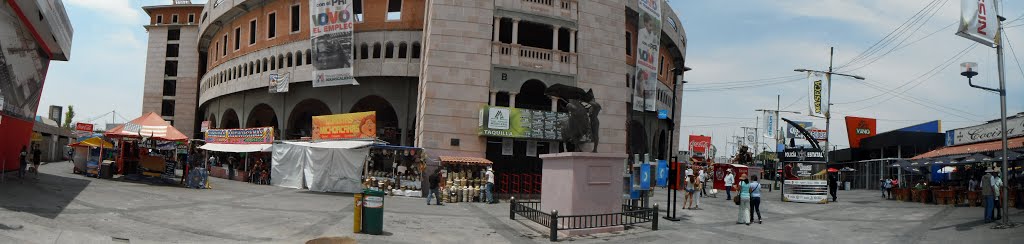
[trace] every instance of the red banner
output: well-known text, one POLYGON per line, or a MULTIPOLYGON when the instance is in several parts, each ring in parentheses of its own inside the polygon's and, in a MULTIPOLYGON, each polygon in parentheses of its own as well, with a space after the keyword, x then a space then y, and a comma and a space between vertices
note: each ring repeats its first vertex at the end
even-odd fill
POLYGON ((94 126, 93 124, 83 123, 76 123, 76 125, 75 127, 77 131, 83 131, 92 132, 94 128, 94 126))
POLYGON ((846 116, 845 118, 849 141, 851 148, 859 148, 861 139, 867 138, 876 135, 876 119, 870 118, 864 118, 858 117, 846 116))
POLYGON ((696 135, 689 135, 689 147, 691 155, 695 155, 699 153, 704 154, 711 148, 712 138, 708 136, 696 135))

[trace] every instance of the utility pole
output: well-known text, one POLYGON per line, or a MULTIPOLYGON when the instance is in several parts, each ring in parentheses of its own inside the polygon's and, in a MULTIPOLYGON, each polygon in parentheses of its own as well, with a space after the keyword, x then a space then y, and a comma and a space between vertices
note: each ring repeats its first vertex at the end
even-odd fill
MULTIPOLYGON (((828 71, 821 71, 805 69, 796 69, 793 71, 800 72, 819 73, 823 73, 826 75, 828 96, 825 102, 825 108, 826 130, 826 137, 824 157, 827 165, 828 162, 829 164, 831 147, 829 146, 831 141, 829 138, 830 134, 830 126, 831 110, 829 109, 831 105, 830 100, 832 95, 831 90, 831 82, 832 84, 831 76, 834 75, 844 76, 860 80, 864 80, 865 78, 861 76, 833 72, 834 47, 830 47, 830 58, 828 71)), ((810 140, 814 140, 814 138, 809 138, 810 140)))
MULTIPOLYGON (((770 129, 776 132, 774 137, 775 141, 775 145, 771 145, 773 147, 783 142, 783 137, 782 135, 783 131, 778 123, 781 113, 802 114, 798 111, 781 111, 780 109, 781 95, 777 95, 777 106, 775 110, 763 109, 754 110, 756 111, 774 113, 773 123, 775 128, 766 128, 766 130, 770 129)), ((777 156, 776 162, 773 168, 777 170, 781 170, 781 163, 777 156)), ((775 179, 775 181, 772 186, 777 189, 778 179, 775 179)), ((776 172, 771 172, 771 174, 773 177, 776 172)), ((774 149, 775 152, 778 153, 778 149, 774 149)))

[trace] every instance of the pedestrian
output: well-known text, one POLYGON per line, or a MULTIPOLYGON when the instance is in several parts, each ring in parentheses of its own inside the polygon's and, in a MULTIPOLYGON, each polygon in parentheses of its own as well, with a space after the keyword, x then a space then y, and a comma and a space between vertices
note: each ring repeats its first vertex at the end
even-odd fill
POLYGON ((228 171, 228 179, 230 180, 234 180, 234 177, 235 173, 234 168, 236 160, 234 157, 229 157, 227 165, 228 171))
POLYGON ((762 224, 762 219, 759 207, 761 202, 761 185, 758 180, 759 178, 756 176, 751 176, 750 189, 750 202, 751 206, 750 215, 750 222, 747 223, 753 222, 753 214, 756 212, 759 224, 762 224))
POLYGON ((879 185, 881 193, 883 199, 886 198, 886 186, 887 180, 884 178, 880 178, 879 183, 879 185))
POLYGON ((892 193, 893 182, 892 180, 887 178, 885 181, 884 185, 887 196, 888 195, 887 199, 891 199, 893 198, 892 193))
POLYGON ((839 183, 838 177, 837 173, 828 173, 828 182, 829 192, 832 197, 832 202, 836 202, 837 200, 837 191, 839 183))
POLYGON ((1002 213, 1002 205, 1001 196, 1003 192, 1002 189, 1003 183, 1001 178, 997 172, 993 172, 992 181, 993 188, 994 194, 994 204, 995 216, 993 220, 1000 220, 1002 213))
POLYGON ((977 189, 978 185, 978 181, 973 177, 971 177, 970 181, 969 179, 969 184, 968 191, 974 191, 977 189))
POLYGON ((19 169, 18 174, 19 178, 24 178, 26 174, 28 165, 28 154, 27 147, 23 145, 23 146, 20 153, 19 160, 19 169))
POLYGON ((497 203, 494 199, 493 195, 494 179, 494 175, 492 167, 488 166, 485 174, 486 174, 487 183, 486 184, 486 199, 488 204, 493 204, 497 203))
POLYGON ((443 205, 441 202, 441 196, 439 190, 440 189, 441 173, 440 169, 436 169, 428 178, 429 184, 429 190, 427 198, 427 205, 431 205, 430 204, 431 197, 435 199, 436 205, 443 205))
POLYGON ((991 168, 987 169, 981 180, 982 194, 984 198, 985 213, 984 214, 984 222, 987 223, 993 222, 994 194, 994 186, 992 182, 993 175, 995 171, 991 168))
MULTIPOLYGON (((698 170, 698 181, 700 182, 700 186, 698 187, 701 191, 700 193, 700 197, 705 197, 705 195, 707 195, 705 186, 707 179, 707 177, 703 168, 702 168, 698 170)), ((698 208, 699 206, 699 200, 698 202, 698 208)))
POLYGON ((743 174, 745 175, 741 175, 740 181, 737 188, 738 190, 737 196, 740 200, 740 203, 738 211, 738 219, 737 224, 743 224, 750 225, 751 221, 750 210, 750 185, 748 184, 747 175, 743 174))
POLYGON ((37 145, 33 149, 32 153, 33 155, 33 159, 32 166, 33 164, 32 173, 34 173, 36 178, 38 178, 39 171, 39 167, 41 164, 41 157, 42 151, 38 148, 41 146, 37 145))
POLYGON ((694 199, 695 185, 695 179, 693 175, 688 175, 684 181, 684 188, 686 192, 683 203, 684 209, 693 209, 692 207, 694 199))
POLYGON ((736 184, 735 179, 730 168, 726 170, 726 175, 724 179, 724 183, 726 192, 727 194, 727 199, 725 200, 732 200, 731 194, 731 190, 732 190, 734 185, 736 184))

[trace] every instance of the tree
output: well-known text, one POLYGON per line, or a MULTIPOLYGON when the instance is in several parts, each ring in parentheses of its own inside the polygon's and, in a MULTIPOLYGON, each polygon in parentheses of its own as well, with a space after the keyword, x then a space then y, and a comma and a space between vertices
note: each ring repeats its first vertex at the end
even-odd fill
POLYGON ((71 122, 75 115, 75 113, 72 105, 67 105, 68 108, 65 115, 64 125, 62 127, 71 129, 72 125, 71 122))

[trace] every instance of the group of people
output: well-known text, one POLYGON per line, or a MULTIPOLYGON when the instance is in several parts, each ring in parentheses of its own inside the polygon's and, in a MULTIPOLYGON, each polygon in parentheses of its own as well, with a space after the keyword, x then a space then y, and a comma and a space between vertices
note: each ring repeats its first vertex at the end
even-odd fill
POLYGON ((33 173, 38 178, 38 169, 41 164, 41 155, 42 153, 38 145, 32 145, 31 158, 29 158, 30 153, 27 149, 27 146, 23 146, 20 153, 19 160, 19 169, 18 174, 19 178, 23 178, 29 173, 33 173), (33 166, 30 170, 28 166, 30 159, 33 166))
POLYGON ((257 158, 252 168, 248 172, 248 182, 256 184, 266 185, 270 185, 270 165, 264 162, 264 160, 260 158, 257 158))
MULTIPOLYGON (((761 191, 762 185, 760 184, 756 175, 748 177, 746 174, 740 175, 740 180, 731 186, 727 186, 727 189, 733 188, 738 190, 736 200, 732 200, 739 205, 737 224, 743 224, 750 225, 753 221, 753 217, 756 212, 757 220, 759 224, 763 223, 760 211, 761 195, 761 191)), ((733 179, 731 170, 727 172, 726 179, 733 179)), ((731 182, 727 180, 726 182, 731 182)))
POLYGON ((1003 182, 998 173, 998 171, 993 168, 989 168, 981 178, 980 182, 985 209, 984 218, 985 223, 989 223, 1002 218, 1002 214, 1000 198, 1001 189, 1003 186, 1003 182), (992 215, 994 211, 995 215, 992 215))
POLYGON ((700 207, 701 199, 707 195, 707 190, 706 185, 710 180, 710 174, 706 174, 704 170, 696 166, 691 166, 685 170, 685 178, 682 182, 683 188, 686 191, 683 203, 684 209, 698 210, 702 210, 700 207), (694 168, 697 169, 695 174, 694 168))
POLYGON ((889 199, 894 199, 893 195, 892 194, 892 189, 899 186, 899 181, 897 177, 892 177, 894 178, 881 178, 879 187, 880 187, 882 198, 889 199))

